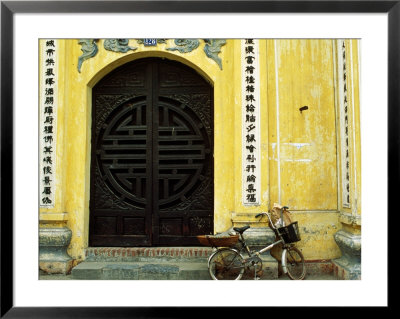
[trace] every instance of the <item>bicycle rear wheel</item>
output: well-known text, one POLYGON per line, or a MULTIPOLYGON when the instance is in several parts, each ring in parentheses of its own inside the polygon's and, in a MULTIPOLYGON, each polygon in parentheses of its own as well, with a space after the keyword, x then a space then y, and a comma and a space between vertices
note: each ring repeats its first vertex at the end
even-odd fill
POLYGON ((214 280, 240 280, 243 275, 245 268, 243 262, 243 258, 236 250, 229 248, 220 248, 210 258, 208 267, 210 276, 214 280))
POLYGON ((295 247, 290 247, 288 248, 287 249, 286 257, 287 275, 293 280, 301 280, 305 278, 306 272, 304 257, 299 249, 295 247))

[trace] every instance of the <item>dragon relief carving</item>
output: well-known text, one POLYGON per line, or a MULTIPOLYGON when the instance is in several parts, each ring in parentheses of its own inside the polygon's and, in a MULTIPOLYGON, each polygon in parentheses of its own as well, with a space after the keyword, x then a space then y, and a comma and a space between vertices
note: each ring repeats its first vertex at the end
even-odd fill
POLYGON ((110 51, 117 52, 125 53, 129 51, 130 50, 135 50, 138 48, 136 47, 131 47, 127 44, 129 44, 129 39, 105 39, 104 42, 104 47, 105 49, 110 51))
POLYGON ((99 40, 95 39, 81 39, 77 41, 79 42, 77 43, 81 45, 81 50, 83 53, 78 59, 78 65, 77 67, 80 74, 81 70, 81 67, 83 62, 88 59, 93 57, 97 54, 98 50, 98 48, 96 43, 99 40))
POLYGON ((200 43, 200 41, 196 39, 175 39, 174 42, 176 46, 176 47, 171 48, 167 48, 167 50, 172 51, 178 51, 181 53, 187 53, 191 52, 196 49, 197 49, 200 43))

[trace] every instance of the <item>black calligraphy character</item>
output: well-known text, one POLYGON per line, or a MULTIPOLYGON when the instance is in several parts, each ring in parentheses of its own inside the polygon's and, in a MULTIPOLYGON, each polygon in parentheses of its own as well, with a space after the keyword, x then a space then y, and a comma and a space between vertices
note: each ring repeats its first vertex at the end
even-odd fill
POLYGON ((42 200, 42 203, 45 204, 51 204, 52 202, 50 198, 46 197, 45 196, 42 200))
POLYGON ((54 84, 55 83, 53 78, 46 78, 45 80, 45 84, 47 85, 51 85, 50 86, 54 84))
POLYGON ((49 147, 45 146, 44 149, 44 153, 52 153, 53 151, 52 150, 52 146, 47 146, 49 147))
POLYGON ((46 97, 45 104, 53 104, 54 100, 52 96, 48 97, 46 97))
POLYGON ((46 118, 44 122, 45 123, 52 124, 53 123, 53 119, 55 119, 51 116, 46 116, 46 118))
POLYGON ((53 72, 53 68, 48 68, 46 71, 45 75, 48 76, 55 76, 55 74, 53 72))
POLYGON ((252 174, 253 175, 248 175, 247 178, 247 182, 251 182, 255 183, 256 179, 256 176, 252 174))
POLYGON ((249 184, 247 189, 245 190, 249 193, 257 192, 256 191, 255 187, 254 189, 254 184, 249 184))
POLYGON ((254 44, 254 40, 252 39, 245 39, 245 44, 254 44))
POLYGON ((247 148, 245 149, 248 149, 250 153, 253 153, 254 149, 256 149, 254 145, 250 145, 245 147, 247 148))
POLYGON ((45 91, 45 95, 53 95, 54 93, 54 92, 53 88, 46 88, 45 91))
POLYGON ((252 64, 254 59, 256 58, 252 56, 246 56, 245 58, 247 63, 250 64, 252 64))
POLYGON ((246 171, 248 172, 252 171, 250 172, 254 173, 254 171, 256 167, 256 166, 252 164, 253 165, 247 165, 246 167, 246 171))
POLYGON ((45 142, 46 143, 50 143, 50 145, 53 141, 53 136, 51 135, 46 135, 48 136, 44 136, 43 138, 45 142))
POLYGON ((254 154, 249 154, 246 159, 248 162, 255 162, 256 158, 255 158, 254 154))
POLYGON ((50 166, 47 166, 43 167, 43 174, 52 174, 51 167, 50 166))
POLYGON ((254 114, 246 114, 246 122, 255 122, 256 120, 256 118, 254 114))
POLYGON ((53 192, 51 192, 51 187, 46 186, 45 188, 44 186, 44 189, 42 193, 43 194, 49 195, 53 192))
POLYGON ((247 85, 246 87, 246 91, 248 92, 252 92, 250 93, 254 92, 255 89, 253 85, 247 85))
POLYGON ((255 68, 254 66, 246 66, 245 71, 246 73, 253 74, 253 72, 255 68))
POLYGON ((51 134, 53 133, 53 126, 45 126, 44 129, 44 133, 51 134))
POLYGON ((255 83, 255 78, 252 76, 246 76, 246 83, 253 84, 255 83))
POLYGON ((52 181, 49 176, 46 176, 43 181, 45 185, 49 185, 51 182, 52 181))
POLYGON ((46 47, 51 47, 49 46, 54 47, 55 47, 54 40, 50 40, 46 41, 46 47))
POLYGON ((43 158, 43 162, 47 163, 48 164, 52 164, 52 158, 50 156, 46 156, 48 157, 43 158))
POLYGON ((47 48, 46 53, 48 56, 52 56, 54 54, 55 50, 53 49, 48 49, 47 48))
POLYGON ((245 49, 246 54, 254 54, 254 47, 252 46, 246 46, 245 49))
POLYGON ((44 108, 44 113, 47 114, 45 113, 49 114, 52 114, 53 112, 53 107, 52 106, 48 106, 44 108))
POLYGON ((246 130, 247 128, 247 132, 249 132, 256 128, 254 124, 249 124, 251 125, 247 126, 246 130))
POLYGON ((257 141, 255 139, 255 135, 253 134, 247 134, 246 137, 246 141, 249 143, 257 141))
POLYGON ((46 66, 54 66, 55 62, 54 59, 50 58, 51 59, 46 59, 46 66))
POLYGON ((250 202, 256 202, 255 194, 247 194, 246 197, 247 201, 250 202))
POLYGON ((246 101, 251 101, 251 102, 255 101, 254 95, 250 94, 251 95, 246 95, 246 101))
POLYGON ((256 107, 252 104, 248 105, 250 104, 246 105, 246 111, 249 112, 254 112, 255 108, 256 107))

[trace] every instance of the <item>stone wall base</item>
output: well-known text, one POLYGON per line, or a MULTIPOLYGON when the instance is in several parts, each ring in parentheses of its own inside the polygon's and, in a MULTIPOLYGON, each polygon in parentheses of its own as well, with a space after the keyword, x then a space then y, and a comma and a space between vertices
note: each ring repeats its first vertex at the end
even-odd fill
POLYGON ((359 265, 354 265, 348 264, 347 260, 344 260, 338 259, 333 261, 332 260, 333 268, 333 272, 335 277, 340 280, 361 280, 361 270, 359 265))
POLYGON ((70 274, 73 264, 73 260, 67 253, 67 249, 71 239, 72 233, 67 227, 63 227, 59 228, 39 228, 39 269, 48 274, 70 274))
POLYGON ((353 234, 344 230, 340 230, 335 234, 334 238, 340 249, 342 253, 342 257, 338 259, 332 260, 334 267, 334 272, 335 276, 339 279, 346 280, 361 280, 361 235, 353 234))
POLYGON ((61 274, 66 275, 70 273, 73 265, 73 260, 71 259, 72 260, 60 261, 56 261, 52 260, 48 261, 40 261, 39 264, 39 269, 48 274, 61 274))

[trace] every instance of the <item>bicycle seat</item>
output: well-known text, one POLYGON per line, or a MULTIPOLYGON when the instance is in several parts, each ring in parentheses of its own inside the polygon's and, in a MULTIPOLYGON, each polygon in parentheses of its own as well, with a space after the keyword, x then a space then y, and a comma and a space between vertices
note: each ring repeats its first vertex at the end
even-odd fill
POLYGON ((241 234, 246 230, 250 228, 250 227, 248 224, 247 226, 239 227, 234 227, 233 229, 237 232, 241 234))

